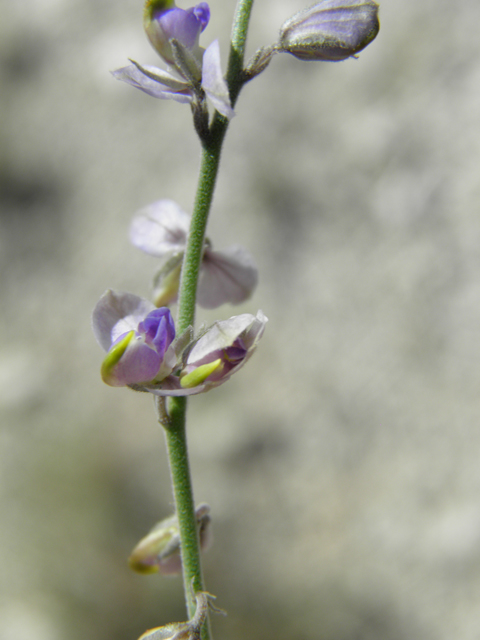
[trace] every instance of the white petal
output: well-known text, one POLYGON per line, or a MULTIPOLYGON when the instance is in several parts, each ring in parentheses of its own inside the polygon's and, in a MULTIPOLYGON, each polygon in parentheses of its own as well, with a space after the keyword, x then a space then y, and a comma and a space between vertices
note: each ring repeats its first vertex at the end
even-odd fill
POLYGON ((190 217, 173 200, 159 200, 140 210, 133 220, 130 229, 130 239, 133 245, 155 257, 164 257, 184 250, 190 222, 190 217))
POLYGON ((143 67, 133 61, 134 64, 112 71, 112 75, 117 79, 125 82, 143 91, 153 97, 161 99, 172 99, 182 103, 190 103, 192 100, 192 92, 188 84, 169 73, 156 67, 150 66, 143 67))
POLYGON ((93 312, 92 319, 92 327, 97 341, 105 351, 109 351, 112 344, 119 336, 133 329, 137 329, 138 323, 144 319, 147 314, 156 307, 150 302, 131 293, 118 292, 111 290, 107 290, 97 304, 93 312))
POLYGON ((202 87, 216 110, 230 120, 234 116, 234 112, 231 106, 228 88, 222 74, 220 59, 220 52, 218 40, 214 40, 206 50, 203 57, 202 74, 202 87))
MULTIPOLYGON (((190 352, 187 359, 187 364, 193 364, 201 361, 215 351, 225 349, 232 345, 235 340, 242 334, 246 333, 248 335, 248 329, 257 324, 257 318, 251 314, 242 314, 223 321, 219 321, 213 324, 206 332, 196 343, 190 352)), ((262 313, 262 319, 265 318, 262 313)))
POLYGON ((248 299, 254 291, 258 281, 258 271, 252 256, 248 251, 239 245, 235 245, 222 251, 217 251, 206 249, 203 258, 198 287, 198 302, 203 308, 212 309, 225 303, 238 304, 248 299))

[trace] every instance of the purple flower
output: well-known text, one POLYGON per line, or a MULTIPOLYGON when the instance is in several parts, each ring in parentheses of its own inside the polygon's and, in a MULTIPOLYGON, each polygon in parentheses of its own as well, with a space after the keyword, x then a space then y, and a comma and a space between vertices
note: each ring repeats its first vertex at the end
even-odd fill
POLYGON ((200 122, 206 112, 205 95, 209 98, 216 110, 227 118, 233 117, 234 113, 231 106, 228 88, 221 71, 219 44, 217 40, 213 41, 206 50, 199 46, 199 36, 208 24, 210 13, 208 3, 202 2, 186 11, 177 7, 172 0, 147 0, 144 12, 144 26, 151 44, 170 67, 168 71, 152 66, 142 66, 134 61, 128 66, 112 71, 114 77, 135 87, 156 98, 176 100, 181 103, 190 103, 200 122))
POLYGON ((171 372, 176 363, 175 353, 172 346, 175 336, 174 321, 168 308, 157 308, 149 302, 131 294, 118 294, 112 291, 107 291, 96 306, 93 315, 93 329, 98 342, 108 353, 102 365, 102 379, 111 386, 142 385, 142 383, 165 377, 171 372))
POLYGON ((378 11, 378 5, 372 0, 324 0, 298 13, 284 23, 280 31, 280 40, 277 50, 287 52, 302 60, 340 61, 355 55, 369 44, 376 36, 379 30, 378 11))
POLYGON ((168 65, 175 65, 175 57, 170 42, 174 39, 201 59, 201 50, 198 43, 200 34, 207 26, 210 18, 210 10, 207 2, 202 2, 188 10, 184 10, 176 7, 174 2, 162 0, 147 0, 144 9, 144 27, 151 44, 168 65))
POLYGON ((222 384, 227 380, 246 363, 253 353, 263 333, 268 318, 259 310, 256 317, 250 314, 242 314, 225 321, 219 321, 215 323, 197 340, 186 350, 188 354, 181 375, 180 384, 185 389, 201 388, 201 392, 222 384))
MULTIPOLYGON (((138 213, 132 222, 130 233, 131 242, 137 247, 149 254, 161 259, 160 269, 155 281, 154 301, 157 306, 168 305, 177 299, 181 265, 190 224, 190 216, 171 200, 160 200, 150 205, 138 213)), ((198 290, 198 303, 205 308, 215 308, 227 302, 237 304, 248 299, 257 285, 258 272, 252 257, 242 246, 234 245, 222 251, 215 251, 207 240, 202 259, 198 290)))
POLYGON ((197 339, 192 341, 190 330, 177 338, 170 311, 165 308, 159 309, 146 300, 132 294, 108 290, 96 305, 92 319, 93 331, 98 342, 107 353, 101 368, 102 380, 111 386, 128 386, 139 391, 147 391, 160 396, 174 395, 178 396, 198 394, 224 383, 251 357, 264 330, 267 319, 260 310, 257 315, 243 314, 214 324, 197 339))

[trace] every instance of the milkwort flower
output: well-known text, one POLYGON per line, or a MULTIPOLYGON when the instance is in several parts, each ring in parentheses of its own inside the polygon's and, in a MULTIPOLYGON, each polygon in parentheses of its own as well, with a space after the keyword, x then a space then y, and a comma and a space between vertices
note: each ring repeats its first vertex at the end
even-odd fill
POLYGON ((263 333, 267 319, 260 310, 256 316, 245 314, 215 323, 196 339, 192 340, 191 329, 176 337, 172 316, 167 308, 156 308, 151 302, 132 294, 107 290, 94 309, 92 320, 93 331, 99 344, 107 353, 102 365, 101 372, 103 381, 111 386, 126 386, 141 391, 147 391, 159 396, 183 396, 201 393, 224 383, 251 357, 263 333))
MULTIPOLYGON (((151 204, 139 212, 133 219, 130 230, 130 239, 133 245, 147 253, 161 259, 160 267, 154 282, 154 302, 157 307, 165 306, 177 300, 181 267, 190 224, 190 216, 186 213, 172 200, 161 200, 151 204)), ((212 309, 225 303, 238 304, 249 298, 257 285, 258 277, 258 270, 249 252, 238 244, 218 252, 212 248, 211 243, 207 240, 203 251, 197 295, 197 301, 203 308, 212 309)))
POLYGON ((217 40, 213 41, 206 50, 199 46, 199 36, 209 23, 210 11, 207 2, 202 2, 186 10, 176 7, 174 0, 147 0, 144 9, 144 28, 152 45, 169 67, 168 71, 152 66, 143 66, 132 60, 132 64, 112 72, 114 77, 135 87, 156 98, 165 99, 172 99, 178 102, 191 104, 197 126, 208 116, 205 97, 209 98, 217 111, 227 118, 233 117, 228 88, 221 71, 219 45, 217 40))

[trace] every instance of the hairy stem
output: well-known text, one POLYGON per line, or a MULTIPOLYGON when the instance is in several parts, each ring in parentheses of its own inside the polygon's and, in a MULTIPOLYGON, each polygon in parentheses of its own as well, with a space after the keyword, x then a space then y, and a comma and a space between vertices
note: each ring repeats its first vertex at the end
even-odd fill
MULTIPOLYGON (((200 558, 199 545, 194 508, 194 502, 188 457, 186 433, 186 420, 187 398, 171 397, 168 404, 168 420, 163 420, 166 436, 175 503, 179 524, 181 544, 184 586, 189 619, 193 617, 196 608, 194 592, 204 589, 200 558)), ((182 269, 179 292, 177 330, 179 335, 195 323, 196 296, 198 279, 204 244, 209 212, 211 207, 220 160, 221 150, 228 124, 228 120, 216 112, 208 135, 203 142, 199 179, 182 269)), ((244 82, 243 68, 246 37, 253 0, 239 0, 237 6, 233 24, 231 45, 227 75, 227 79, 232 105, 234 105, 244 82)), ((208 618, 202 629, 202 640, 211 640, 208 618)))
MULTIPOLYGON (((186 601, 189 619, 194 616, 196 608, 195 593, 204 589, 201 569, 197 528, 194 507, 193 491, 190 473, 185 429, 186 425, 186 413, 187 403, 184 397, 170 398, 169 409, 169 419, 168 426, 164 423, 170 469, 173 485, 174 496, 180 532, 183 574, 186 601)), ((209 637, 207 627, 204 639, 209 637)))
POLYGON ((226 119, 224 123, 215 136, 210 136, 208 142, 203 145, 199 179, 182 269, 179 292, 179 301, 177 325, 179 334, 195 324, 196 295, 198 278, 202 256, 208 217, 213 197, 214 190, 220 159, 221 147, 228 123, 226 119))
POLYGON ((237 5, 232 28, 229 60, 227 74, 227 82, 229 87, 231 102, 234 107, 239 93, 245 81, 243 72, 246 40, 249 22, 254 0, 240 0, 237 5))

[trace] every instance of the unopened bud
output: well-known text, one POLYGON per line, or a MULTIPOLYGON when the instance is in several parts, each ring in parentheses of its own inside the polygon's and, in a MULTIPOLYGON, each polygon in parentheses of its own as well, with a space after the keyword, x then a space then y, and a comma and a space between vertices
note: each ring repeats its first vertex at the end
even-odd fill
POLYGON ((171 623, 164 626, 151 629, 144 633, 138 640, 188 640, 192 638, 191 631, 191 627, 188 622, 186 623, 171 623))
POLYGON ((248 62, 244 71, 244 75, 247 82, 252 79, 267 68, 273 56, 278 52, 275 44, 268 47, 263 47, 257 51, 253 57, 248 62))
POLYGON ((378 5, 372 0, 324 0, 298 13, 284 23, 280 31, 280 39, 277 51, 287 52, 302 60, 311 61, 340 61, 355 55, 368 45, 376 36, 379 30, 378 5))
POLYGON ((187 622, 173 623, 169 624, 149 630, 140 637, 139 640, 199 640, 201 636, 201 631, 206 619, 207 613, 209 608, 218 613, 226 613, 221 610, 214 607, 211 603, 211 599, 215 599, 215 596, 203 591, 199 591, 195 593, 196 609, 194 616, 187 622))
MULTIPOLYGON (((157 572, 164 575, 174 575, 180 573, 182 569, 180 550, 180 537, 178 521, 175 515, 158 523, 136 546, 129 559, 129 565, 134 571, 145 574, 157 572)), ((206 550, 211 542, 210 518, 210 506, 201 503, 196 509, 195 514, 199 535, 201 549, 206 550)))

